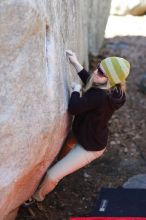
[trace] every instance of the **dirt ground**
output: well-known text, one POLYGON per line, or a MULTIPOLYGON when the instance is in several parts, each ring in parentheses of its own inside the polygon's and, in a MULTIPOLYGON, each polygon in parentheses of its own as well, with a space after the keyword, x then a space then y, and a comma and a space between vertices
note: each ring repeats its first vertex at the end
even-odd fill
MULTIPOLYGON (((121 56, 127 58, 131 64, 131 72, 127 84, 127 101, 121 109, 115 113, 110 122, 110 134, 108 146, 108 149, 104 156, 78 171, 68 176, 61 181, 54 191, 49 194, 43 202, 35 205, 28 209, 21 207, 18 215, 17 220, 69 220, 69 217, 74 216, 86 216, 92 209, 102 187, 117 187, 122 185, 130 177, 137 174, 146 172, 146 94, 141 93, 139 90, 139 83, 143 74, 146 73, 146 30, 139 36, 140 28, 138 32, 138 25, 144 29, 144 23, 145 17, 141 17, 137 23, 135 34, 131 35, 131 26, 125 30, 124 34, 120 28, 115 32, 114 36, 110 37, 110 27, 109 25, 103 47, 100 52, 100 56, 96 57, 90 57, 90 69, 95 68, 99 57, 116 56, 121 56)), ((128 24, 128 20, 121 17, 120 24, 124 25, 128 24)))

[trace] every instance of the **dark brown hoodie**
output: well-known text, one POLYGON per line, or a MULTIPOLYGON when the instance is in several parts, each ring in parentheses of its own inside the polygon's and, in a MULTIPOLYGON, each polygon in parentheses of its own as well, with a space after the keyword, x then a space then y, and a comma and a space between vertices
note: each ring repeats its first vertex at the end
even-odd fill
MULTIPOLYGON (((87 150, 92 151, 96 151, 101 150, 107 146, 108 136, 108 122, 115 110, 119 109, 124 103, 126 99, 125 93, 122 93, 118 87, 109 94, 106 90, 98 88, 92 88, 85 92, 81 98, 80 93, 76 91, 72 92, 68 107, 68 111, 75 116, 72 125, 72 129, 75 136, 78 142, 87 150)), ((80 77, 85 85, 89 77, 89 73, 84 69, 78 73, 79 77, 80 77)))

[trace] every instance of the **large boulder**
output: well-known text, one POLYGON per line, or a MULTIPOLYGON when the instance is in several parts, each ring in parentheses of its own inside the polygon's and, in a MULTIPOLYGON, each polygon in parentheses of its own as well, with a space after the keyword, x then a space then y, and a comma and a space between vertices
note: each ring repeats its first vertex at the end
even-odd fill
POLYGON ((129 14, 137 16, 139 15, 143 15, 146 11, 146 0, 112 0, 111 9, 111 14, 118 15, 125 15, 129 14))
POLYGON ((1 142, 0 153, 0 215, 2 220, 14 219, 16 215, 18 207, 33 194, 42 176, 58 154, 69 129, 71 121, 71 118, 67 112, 68 101, 70 96, 70 84, 72 80, 78 80, 77 76, 67 60, 65 54, 65 49, 71 49, 76 52, 81 63, 88 69, 88 53, 97 53, 102 43, 105 28, 110 6, 110 1, 102 0, 69 0, 53 0, 49 1, 43 0, 2 0, 0 3, 1 26, 0 37, 0 57, 1 61, 0 90, 0 138, 1 142))

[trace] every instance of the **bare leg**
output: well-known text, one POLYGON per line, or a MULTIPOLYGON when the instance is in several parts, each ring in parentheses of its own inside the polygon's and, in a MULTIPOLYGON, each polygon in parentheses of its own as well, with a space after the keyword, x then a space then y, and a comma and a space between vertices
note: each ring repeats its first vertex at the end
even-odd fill
POLYGON ((46 194, 47 194, 52 191, 61 179, 69 174, 73 173, 73 172, 78 170, 91 162, 102 155, 106 148, 100 151, 88 151, 84 149, 81 145, 77 144, 76 144, 74 148, 63 158, 59 161, 53 166, 48 170, 44 180, 37 191, 35 193, 32 197, 38 201, 40 201, 44 200, 46 194))

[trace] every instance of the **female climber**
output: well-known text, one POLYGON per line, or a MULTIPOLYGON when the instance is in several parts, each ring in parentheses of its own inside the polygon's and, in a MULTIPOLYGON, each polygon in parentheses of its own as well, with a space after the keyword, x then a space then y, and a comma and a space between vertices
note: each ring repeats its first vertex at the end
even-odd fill
POLYGON ((124 104, 126 99, 125 82, 130 70, 130 66, 129 62, 125 59, 120 57, 109 57, 102 60, 92 74, 88 73, 79 62, 74 52, 67 50, 66 53, 70 63, 74 66, 78 74, 84 85, 83 90, 81 94, 81 90, 82 86, 77 83, 73 83, 71 96, 69 102, 68 108, 68 112, 74 116, 74 119, 72 125, 72 131, 74 136, 77 141, 72 149, 54 165, 48 169, 44 179, 33 196, 33 200, 40 201, 44 200, 45 196, 52 191, 61 179, 83 167, 102 155, 105 151, 107 146, 108 134, 108 122, 114 112, 118 109, 124 104))

